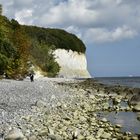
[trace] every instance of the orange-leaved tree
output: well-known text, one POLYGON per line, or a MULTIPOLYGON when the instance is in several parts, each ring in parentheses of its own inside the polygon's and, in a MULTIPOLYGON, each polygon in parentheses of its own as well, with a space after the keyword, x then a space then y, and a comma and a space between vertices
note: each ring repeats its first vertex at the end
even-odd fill
POLYGON ((27 63, 29 59, 29 55, 30 45, 31 47, 28 37, 22 28, 16 20, 12 19, 11 21, 13 30, 13 41, 15 46, 16 46, 19 56, 18 62, 20 67, 17 69, 17 73, 22 74, 20 75, 24 75, 26 74, 28 70, 27 63))

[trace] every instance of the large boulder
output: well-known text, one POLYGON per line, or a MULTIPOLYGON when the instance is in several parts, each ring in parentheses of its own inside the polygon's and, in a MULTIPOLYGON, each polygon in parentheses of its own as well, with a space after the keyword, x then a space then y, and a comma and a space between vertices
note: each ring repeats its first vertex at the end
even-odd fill
POLYGON ((137 93, 139 94, 135 94, 134 97, 133 95, 129 101, 130 104, 133 105, 138 105, 136 104, 140 103, 140 93, 137 93))
POLYGON ((133 95, 129 101, 129 104, 132 105, 134 110, 136 111, 140 111, 140 93, 137 93, 139 94, 135 94, 134 97, 133 95))
POLYGON ((140 103, 139 103, 132 108, 136 111, 140 111, 140 103))
POLYGON ((15 128, 13 129, 9 132, 5 138, 5 140, 24 140, 25 138, 23 134, 20 129, 15 128))

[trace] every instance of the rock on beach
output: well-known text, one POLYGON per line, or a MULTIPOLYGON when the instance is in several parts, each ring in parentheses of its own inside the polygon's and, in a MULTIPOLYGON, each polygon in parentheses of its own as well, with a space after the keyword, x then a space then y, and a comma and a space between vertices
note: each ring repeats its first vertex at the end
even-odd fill
POLYGON ((6 137, 5 135, 5 140, 25 140, 25 138, 23 134, 20 129, 15 128, 10 131, 9 132, 7 135, 6 137))
MULTIPOLYGON (((121 132, 120 127, 122 126, 116 126, 112 124, 105 118, 99 119, 96 113, 100 111, 116 110, 116 105, 110 106, 108 103, 111 97, 113 100, 112 94, 107 94, 103 88, 98 86, 94 84, 98 89, 98 90, 94 87, 87 86, 81 81, 76 80, 72 79, 58 79, 40 78, 31 83, 27 78, 23 81, 3 80, 0 81, 0 94, 1 98, 0 103, 0 108, 4 113, 0 115, 0 134, 4 133, 4 139, 7 140, 45 140, 61 140, 65 139, 70 140, 75 139, 79 140, 110 139, 124 139, 124 137, 131 139, 135 137, 138 139, 138 136, 134 134, 129 134, 121 132), (101 88, 101 92, 99 89, 101 88)), ((123 97, 115 93, 114 95, 119 98, 118 104, 123 100, 123 97)), ((118 105, 117 108, 120 109, 118 105)))

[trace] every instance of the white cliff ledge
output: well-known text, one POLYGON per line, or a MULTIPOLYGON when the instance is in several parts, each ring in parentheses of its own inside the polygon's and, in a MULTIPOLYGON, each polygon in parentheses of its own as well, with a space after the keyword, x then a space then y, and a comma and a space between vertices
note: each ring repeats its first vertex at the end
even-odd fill
POLYGON ((64 49, 58 49, 54 51, 54 53, 56 60, 60 66, 61 68, 58 76, 60 77, 73 78, 90 78, 90 75, 87 69, 87 63, 86 59, 85 54, 81 53, 79 54, 78 52, 70 50, 68 51, 64 49))

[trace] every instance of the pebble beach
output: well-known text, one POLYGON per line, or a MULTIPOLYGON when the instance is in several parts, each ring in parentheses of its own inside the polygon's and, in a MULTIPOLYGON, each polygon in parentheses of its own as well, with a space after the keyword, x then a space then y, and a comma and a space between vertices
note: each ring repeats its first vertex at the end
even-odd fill
POLYGON ((70 79, 58 78, 39 78, 32 82, 28 79, 24 79, 23 81, 10 80, 6 79, 0 80, 0 140, 99 140, 104 139, 104 140, 131 139, 136 140, 140 139, 139 134, 128 132, 121 132, 121 124, 113 124, 103 117, 101 119, 99 112, 104 111, 109 111, 107 112, 116 111, 132 111, 137 112, 137 118, 140 119, 140 98, 139 89, 135 90, 118 87, 108 88, 101 84, 94 82, 94 81, 70 79), (120 104, 122 100, 130 105, 123 107, 120 104), (112 100, 112 104, 108 103, 112 100))

